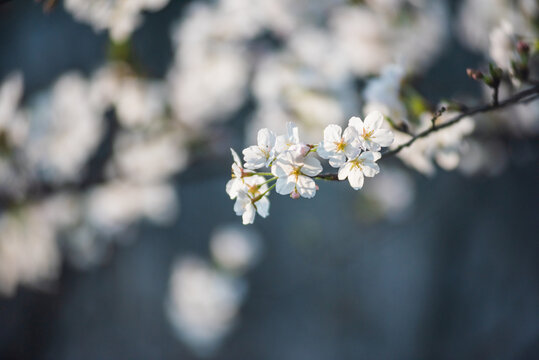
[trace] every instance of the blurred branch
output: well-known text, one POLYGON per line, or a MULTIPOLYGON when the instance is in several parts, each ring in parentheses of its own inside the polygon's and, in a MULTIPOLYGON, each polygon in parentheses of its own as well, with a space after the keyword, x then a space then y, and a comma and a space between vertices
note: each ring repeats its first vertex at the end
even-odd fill
POLYGON ((481 113, 486 113, 521 103, 525 103, 529 100, 536 100, 539 93, 539 85, 534 86, 534 87, 521 91, 502 101, 499 101, 495 104, 489 104, 467 109, 444 123, 430 127, 430 128, 419 133, 414 136, 408 141, 400 145, 394 149, 383 152, 381 156, 385 157, 395 155, 403 149, 410 146, 419 139, 426 137, 432 133, 451 126, 459 122, 464 118, 481 113))

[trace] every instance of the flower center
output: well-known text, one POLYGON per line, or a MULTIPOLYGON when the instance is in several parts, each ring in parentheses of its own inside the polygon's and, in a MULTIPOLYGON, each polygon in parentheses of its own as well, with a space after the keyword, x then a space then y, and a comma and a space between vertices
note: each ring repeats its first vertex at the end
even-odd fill
POLYGON ((259 191, 258 190, 258 185, 252 185, 254 186, 249 186, 249 188, 248 192, 254 197, 256 196, 259 191))
POLYGON ((360 170, 362 169, 363 161, 364 160, 356 159, 351 161, 353 167, 359 168, 360 170))
POLYGON ((338 151, 344 151, 346 146, 346 144, 344 140, 344 139, 341 138, 340 142, 335 142, 337 152, 338 151))
POLYGON ((301 167, 299 166, 297 167, 295 167, 293 171, 292 171, 290 175, 296 176, 295 177, 297 181, 299 175, 301 175, 301 167))
POLYGON ((374 131, 375 130, 372 130, 367 132, 365 128, 363 128, 363 132, 362 137, 367 140, 373 135, 374 131))

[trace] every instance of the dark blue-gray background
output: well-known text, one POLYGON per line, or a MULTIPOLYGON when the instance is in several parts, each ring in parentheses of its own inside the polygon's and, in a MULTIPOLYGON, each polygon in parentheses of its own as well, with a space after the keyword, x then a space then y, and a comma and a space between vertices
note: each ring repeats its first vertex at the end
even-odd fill
MULTIPOLYGON (((539 180, 538 145, 537 141, 511 141, 511 163, 501 176, 466 178, 459 174, 441 172, 432 180, 416 175, 417 197, 404 221, 364 223, 357 214, 357 201, 350 187, 324 182, 315 200, 292 201, 286 197, 273 196, 270 218, 257 220, 254 226, 263 236, 266 250, 262 261, 248 276, 250 289, 237 326, 216 357, 220 359, 276 359, 281 360, 362 359, 539 359, 539 180)), ((194 356, 176 339, 164 315, 163 304, 173 258, 189 251, 206 257, 210 233, 222 223, 239 222, 223 189, 229 174, 228 163, 196 166, 177 180, 182 213, 170 226, 160 227, 145 223, 138 227, 133 244, 119 247, 102 266, 82 273, 65 265, 58 283, 50 294, 20 288, 15 297, 0 299, 0 359, 190 359, 194 356)), ((106 55, 107 35, 95 35, 89 26, 77 23, 59 7, 46 16, 33 1, 16 0, 0 6, 0 79, 14 70, 23 70, 27 95, 48 87, 66 70, 80 70, 88 75, 102 63, 106 55)), ((151 76, 163 76, 171 60, 169 26, 179 17, 186 2, 173 0, 163 12, 145 15, 145 24, 134 34, 134 48, 151 76)), ((433 100, 472 90, 463 70, 480 63, 481 58, 466 52, 453 39, 438 61, 418 84, 433 100)))

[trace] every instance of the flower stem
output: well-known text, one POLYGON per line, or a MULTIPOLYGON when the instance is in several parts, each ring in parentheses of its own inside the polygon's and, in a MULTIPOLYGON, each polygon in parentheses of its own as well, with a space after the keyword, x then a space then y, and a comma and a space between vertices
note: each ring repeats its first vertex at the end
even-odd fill
POLYGON ((261 172, 259 173, 255 173, 252 175, 268 176, 274 176, 274 174, 273 173, 261 172))
POLYGON ((263 183, 258 185, 259 188, 264 185, 276 180, 277 178, 278 177, 273 177, 269 179, 263 183))
POLYGON ((331 181, 340 181, 338 178, 338 174, 330 173, 322 173, 324 174, 320 174, 314 177, 314 179, 317 179, 331 181))
POLYGON ((256 202, 257 201, 263 197, 270 191, 274 188, 276 187, 276 183, 272 185, 267 189, 267 190, 256 198, 256 202))

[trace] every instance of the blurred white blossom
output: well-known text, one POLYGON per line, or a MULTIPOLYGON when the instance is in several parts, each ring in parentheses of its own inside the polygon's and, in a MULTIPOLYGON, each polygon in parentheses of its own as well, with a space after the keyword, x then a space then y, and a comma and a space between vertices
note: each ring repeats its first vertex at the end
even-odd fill
POLYGON ((258 261, 261 254, 262 241, 259 234, 250 228, 241 227, 237 225, 228 225, 217 229, 213 234, 210 240, 210 248, 213 259, 219 266, 229 271, 236 273, 242 273, 254 266, 258 261))
POLYGON ((36 100, 30 110, 31 131, 27 146, 28 156, 31 162, 35 165, 42 176, 55 181, 75 179, 81 175, 81 171, 89 157, 96 148, 101 138, 103 130, 103 121, 101 109, 95 106, 89 101, 90 89, 88 81, 77 73, 66 73, 55 84, 50 92, 44 94, 36 100))
POLYGON ((12 73, 3 82, 0 87, 0 132, 8 142, 7 146, 20 146, 25 140, 27 136, 28 128, 27 120, 23 112, 19 107, 19 103, 21 99, 23 91, 23 78, 21 73, 12 73))
POLYGON ((405 106, 401 100, 400 95, 402 83, 406 74, 402 66, 394 64, 390 64, 383 68, 379 76, 369 80, 364 91, 365 102, 364 111, 366 113, 377 111, 390 118, 395 122, 407 122, 407 116, 405 106))
POLYGON ((85 203, 85 212, 91 225, 104 232, 110 232, 112 233, 123 230, 135 221, 141 218, 146 218, 159 223, 166 222, 176 215, 177 207, 177 195, 171 186, 167 184, 132 184, 125 182, 116 181, 93 188, 88 194, 85 203))
POLYGON ((458 20, 455 27, 460 40, 470 48, 487 53, 489 49, 489 39, 491 32, 503 22, 510 24, 515 32, 523 36, 528 37, 538 33, 533 29, 533 19, 539 17, 539 7, 536 0, 464 0, 459 7, 458 20))
POLYGON ((142 21, 141 11, 157 11, 163 8, 170 0, 68 0, 63 2, 66 10, 72 13, 75 18, 83 22, 91 24, 96 31, 108 30, 111 38, 118 42, 125 41, 140 24, 142 21))
POLYGON ((215 352, 225 338, 234 327, 238 312, 246 292, 246 284, 241 280, 219 272, 211 267, 208 263, 194 256, 184 256, 176 261, 173 266, 169 283, 169 288, 166 303, 166 310, 168 318, 178 337, 196 353, 201 356, 210 356, 215 352))
MULTIPOLYGON (((416 140, 413 145, 402 149, 397 155, 405 164, 426 175, 433 176, 436 170, 432 161, 435 160, 440 167, 446 170, 453 170, 458 166, 462 153, 465 149, 463 139, 472 133, 475 126, 472 118, 467 117, 453 125, 432 133, 428 136, 416 140)), ((417 128, 416 132, 420 132, 427 129, 432 126, 431 120, 434 115, 428 112, 421 115, 421 123, 417 128)), ((444 123, 459 114, 451 111, 446 111, 436 119, 436 124, 439 125, 444 123)), ((406 142, 410 139, 410 135, 397 132, 394 144, 396 146, 406 142)))
POLYGON ((39 204, 3 213, 0 217, 0 294, 13 295, 20 283, 28 286, 41 287, 46 283, 55 279, 60 268, 60 255, 55 235, 55 227, 51 217, 56 214, 47 212, 39 204))

